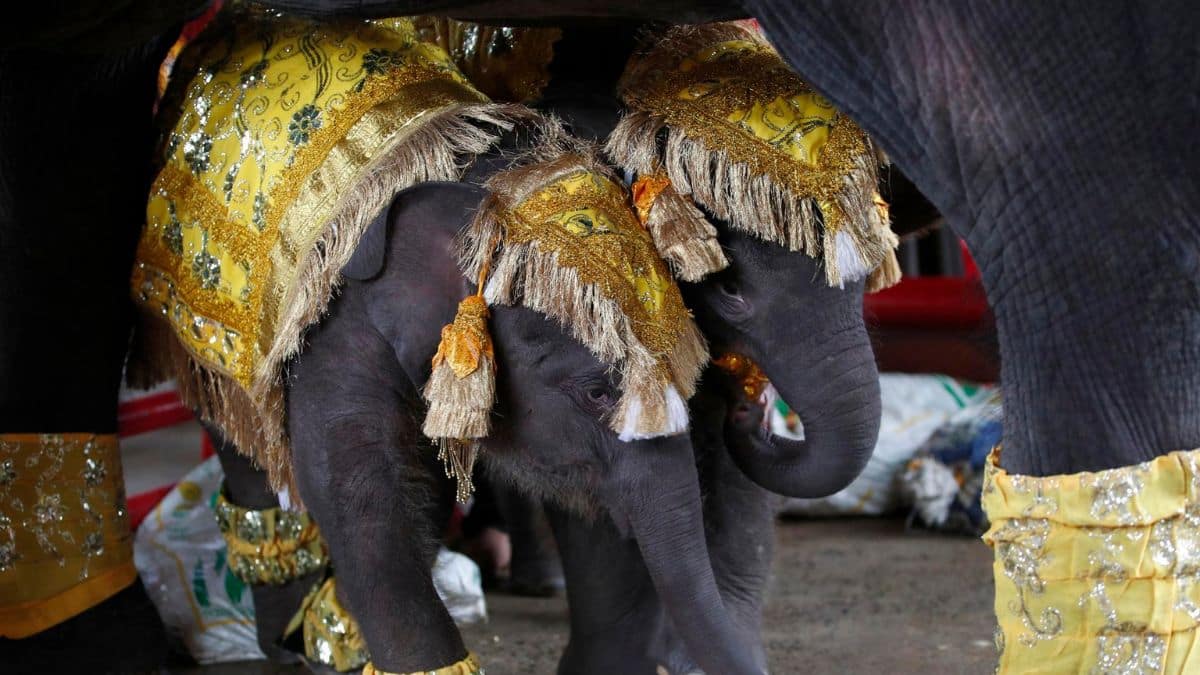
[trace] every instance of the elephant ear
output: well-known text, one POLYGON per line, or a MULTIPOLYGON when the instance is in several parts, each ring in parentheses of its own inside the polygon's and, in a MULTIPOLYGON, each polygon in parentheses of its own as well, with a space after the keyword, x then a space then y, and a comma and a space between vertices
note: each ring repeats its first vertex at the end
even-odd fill
POLYGON ((359 281, 367 281, 379 275, 385 263, 390 207, 385 207, 370 223, 364 231, 351 258, 341 271, 342 277, 359 281))

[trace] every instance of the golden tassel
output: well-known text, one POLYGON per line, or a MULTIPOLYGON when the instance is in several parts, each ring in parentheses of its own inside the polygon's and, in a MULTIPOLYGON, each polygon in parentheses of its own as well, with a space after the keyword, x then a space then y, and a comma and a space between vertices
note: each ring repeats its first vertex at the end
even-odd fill
POLYGON ((453 322, 443 327, 437 352, 432 360, 432 374, 422 393, 429 405, 423 428, 424 434, 438 443, 439 455, 448 476, 456 480, 458 502, 464 502, 473 494, 472 470, 478 454, 479 439, 488 436, 491 413, 495 399, 495 361, 493 345, 487 324, 489 311, 482 291, 488 271, 486 265, 480 274, 477 292, 461 301, 453 322))
POLYGON ((633 202, 639 219, 649 232, 661 256, 670 266, 679 279, 692 282, 699 281, 708 274, 725 268, 728 264, 717 238, 716 230, 689 197, 679 194, 665 173, 660 170, 637 178, 632 187, 633 202))

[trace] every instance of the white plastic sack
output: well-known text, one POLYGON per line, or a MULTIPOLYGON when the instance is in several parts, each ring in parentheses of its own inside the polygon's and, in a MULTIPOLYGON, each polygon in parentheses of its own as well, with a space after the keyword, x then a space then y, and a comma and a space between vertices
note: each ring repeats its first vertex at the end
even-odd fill
MULTIPOLYGON (((217 457, 210 458, 188 473, 146 518, 136 533, 134 545, 135 565, 168 630, 185 644, 194 660, 202 664, 266 658, 258 647, 251 590, 227 568, 225 542, 217 528, 213 507, 223 476, 217 457)), ((457 624, 464 625, 487 619, 480 569, 471 559, 442 547, 432 571, 435 588, 457 624)))
MULTIPOLYGON (((938 428, 964 408, 978 406, 995 393, 993 386, 976 385, 940 375, 881 374, 882 419, 878 443, 863 473, 845 489, 828 497, 817 499, 787 499, 780 513, 797 516, 879 515, 900 507, 900 496, 894 479, 916 452, 938 428)), ((770 410, 772 431, 788 437, 786 413, 774 405, 770 410)))
POLYGON ((433 570, 433 582, 436 590, 456 624, 461 626, 476 623, 487 619, 486 603, 483 592, 480 569, 476 563, 466 556, 442 547, 439 551, 433 570))
POLYGON ((140 575, 168 630, 183 642, 194 659, 201 664, 265 658, 257 644, 251 590, 230 571, 226 562, 225 543, 217 527, 212 505, 224 475, 216 457, 212 457, 189 472, 146 518, 137 531, 134 543, 134 559, 140 575))

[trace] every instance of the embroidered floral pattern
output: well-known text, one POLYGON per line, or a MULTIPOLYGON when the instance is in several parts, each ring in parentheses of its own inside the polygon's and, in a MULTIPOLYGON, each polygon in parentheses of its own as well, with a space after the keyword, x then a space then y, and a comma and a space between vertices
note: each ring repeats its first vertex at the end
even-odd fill
POLYGON ((997 645, 1002 645, 997 673, 1027 673, 1052 659, 1057 668, 1083 673, 1160 674, 1169 662, 1177 673, 1200 668, 1194 645, 1200 629, 1200 588, 1194 583, 1200 568, 1200 451, 1172 453, 1140 465, 1101 472, 1039 478, 1007 475, 998 466, 998 450, 989 459, 983 503, 992 525, 984 539, 994 548, 998 574, 996 580, 997 645))
POLYGON ((308 144, 312 132, 322 127, 320 110, 311 104, 307 104, 294 114, 288 128, 290 142, 297 146, 308 144))

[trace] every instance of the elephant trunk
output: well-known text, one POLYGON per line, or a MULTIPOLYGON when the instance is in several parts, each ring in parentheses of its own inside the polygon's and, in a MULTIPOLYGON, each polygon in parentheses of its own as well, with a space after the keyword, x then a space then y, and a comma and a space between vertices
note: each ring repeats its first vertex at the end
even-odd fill
POLYGON ((642 468, 643 475, 624 503, 634 506, 625 515, 662 603, 673 625, 691 657, 706 673, 737 674, 761 673, 748 646, 742 643, 721 598, 710 562, 703 523, 699 485, 690 444, 685 436, 668 443, 682 446, 682 452, 666 452, 661 447, 639 455, 650 455, 648 465, 642 468))
POLYGON ((870 457, 877 442, 881 419, 879 377, 871 345, 864 326, 859 322, 847 328, 827 334, 817 341, 791 342, 787 348, 775 348, 764 354, 749 354, 760 366, 782 398, 799 417, 803 425, 804 440, 785 439, 761 430, 733 444, 731 454, 739 468, 752 480, 768 490, 791 497, 813 498, 826 496, 844 488, 860 474, 870 457))

